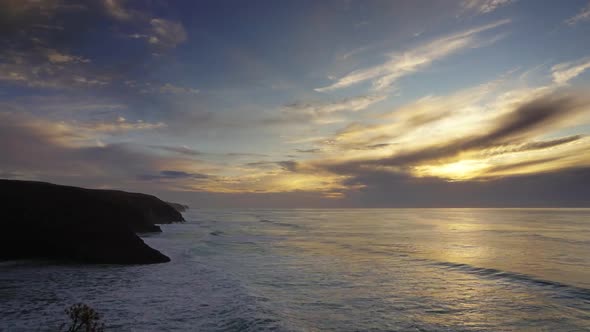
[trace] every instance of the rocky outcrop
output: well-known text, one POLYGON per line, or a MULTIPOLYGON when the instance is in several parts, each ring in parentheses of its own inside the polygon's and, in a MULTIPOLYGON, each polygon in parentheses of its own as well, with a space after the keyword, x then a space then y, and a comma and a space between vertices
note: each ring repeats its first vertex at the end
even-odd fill
POLYGON ((167 224, 177 222, 183 222, 184 219, 181 213, 168 203, 161 200, 154 196, 145 194, 111 190, 95 190, 96 199, 105 202, 119 206, 122 206, 139 215, 121 222, 127 223, 130 228, 136 232, 161 232, 160 228, 155 224, 167 224))
POLYGON ((189 206, 187 205, 171 202, 165 202, 168 204, 178 211, 179 212, 184 212, 189 209, 189 206))
POLYGON ((5 180, 0 180, 0 224, 2 228, 0 235, 0 260, 37 258, 60 259, 91 263, 136 264, 145 264, 166 262, 170 259, 158 251, 146 245, 135 233, 140 232, 157 232, 161 231, 157 223, 167 223, 183 221, 182 215, 170 205, 151 195, 110 190, 100 190, 63 186, 40 182, 5 180))

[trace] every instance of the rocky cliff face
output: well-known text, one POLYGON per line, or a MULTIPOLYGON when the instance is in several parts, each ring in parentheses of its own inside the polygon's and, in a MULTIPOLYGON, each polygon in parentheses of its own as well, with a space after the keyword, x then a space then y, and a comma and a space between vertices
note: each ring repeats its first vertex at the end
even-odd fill
POLYGON ((155 224, 183 221, 182 215, 171 206, 155 197, 149 195, 119 191, 86 189, 39 182, 4 180, 0 180, 0 224, 2 228, 0 235, 0 260, 38 258, 70 260, 91 263, 142 264, 166 262, 170 259, 158 251, 146 245, 135 233, 140 232, 157 232, 162 230, 155 224))

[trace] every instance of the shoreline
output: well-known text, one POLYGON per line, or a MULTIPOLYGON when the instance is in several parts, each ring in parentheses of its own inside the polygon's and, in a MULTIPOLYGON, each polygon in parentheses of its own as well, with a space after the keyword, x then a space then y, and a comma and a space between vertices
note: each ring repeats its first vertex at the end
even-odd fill
POLYGON ((41 182, 8 180, 0 180, 0 199, 4 204, 2 224, 4 230, 0 238, 0 261, 24 259, 45 259, 94 264, 148 264, 169 262, 170 258, 146 244, 140 236, 141 233, 159 233, 162 229, 157 225, 184 221, 182 214, 171 204, 150 195, 113 190, 89 189, 41 182))

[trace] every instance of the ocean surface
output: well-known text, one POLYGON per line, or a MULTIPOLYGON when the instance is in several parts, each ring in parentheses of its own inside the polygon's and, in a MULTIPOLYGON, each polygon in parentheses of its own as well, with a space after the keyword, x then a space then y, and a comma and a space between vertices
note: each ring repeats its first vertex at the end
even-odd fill
POLYGON ((590 331, 590 209, 420 209, 278 210, 238 209, 232 210, 190 210, 185 215, 187 223, 162 226, 163 233, 144 237, 146 242, 172 258, 172 263, 146 266, 76 265, 24 262, 0 262, 0 331, 55 331, 65 319, 64 308, 78 302, 88 303, 103 315, 108 331, 500 331, 590 331))

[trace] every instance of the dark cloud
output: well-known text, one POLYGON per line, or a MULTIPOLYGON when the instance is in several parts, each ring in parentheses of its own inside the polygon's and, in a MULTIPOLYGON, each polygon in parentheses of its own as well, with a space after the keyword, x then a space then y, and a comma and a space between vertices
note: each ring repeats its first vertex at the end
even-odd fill
POLYGON ((552 162, 562 159, 559 157, 549 157, 551 158, 546 158, 531 160, 504 165, 496 166, 491 168, 486 171, 492 174, 500 172, 516 170, 532 166, 545 164, 546 163, 552 162))
MULTIPOLYGON (((570 94, 557 94, 539 98, 520 106, 513 111, 499 118, 489 132, 478 135, 456 139, 437 145, 427 147, 422 149, 398 152, 390 157, 374 160, 348 162, 355 165, 391 166, 402 167, 410 166, 429 161, 444 161, 458 157, 461 153, 489 148, 497 146, 508 145, 521 142, 529 137, 549 128, 555 128, 563 121, 568 119, 581 110, 583 106, 588 106, 588 101, 578 96, 570 94)), ((575 140, 575 136, 564 140, 543 143, 535 142, 523 146, 526 149, 542 149, 544 144, 548 147, 566 143, 568 139, 575 140)), ((332 169, 339 169, 339 165, 326 165, 332 169)))
POLYGON ((234 157, 238 158, 243 157, 258 157, 256 158, 264 157, 268 157, 269 155, 257 153, 239 152, 232 152, 219 154, 215 153, 211 153, 203 152, 184 146, 176 146, 154 145, 147 146, 153 149, 166 151, 188 156, 200 156, 207 155, 211 156, 234 157))
POLYGON ((377 143, 379 144, 375 144, 367 145, 368 146, 357 148, 360 150, 369 150, 378 149, 390 146, 393 144, 389 143, 377 143))
MULTIPOLYGON (((583 137, 578 135, 543 141, 525 142, 530 138, 552 129, 558 128, 561 122, 570 120, 589 104, 586 100, 575 95, 567 94, 555 94, 533 100, 498 118, 487 132, 478 135, 457 139, 446 143, 417 150, 402 152, 386 158, 344 162, 332 161, 321 161, 313 162, 307 167, 300 167, 296 164, 291 165, 290 171, 308 171, 317 168, 336 174, 349 176, 342 184, 350 189, 345 192, 347 206, 418 206, 525 206, 564 205, 581 206, 588 205, 589 189, 581 184, 588 180, 590 173, 588 169, 566 169, 529 175, 497 177, 463 181, 449 181, 435 177, 415 177, 411 171, 413 166, 423 162, 448 161, 467 151, 482 151, 493 148, 499 148, 502 153, 545 149, 573 142, 583 137), (351 188, 363 188, 358 191, 351 188)), ((556 161, 560 157, 551 157, 504 165, 489 169, 490 173, 519 169, 556 161)))
POLYGON ((247 167, 252 167, 264 169, 270 169, 275 168, 277 167, 277 163, 273 161, 257 161, 255 162, 250 162, 243 164, 247 167))
POLYGON ((296 161, 292 160, 289 160, 285 161, 259 161, 246 163, 245 165, 249 167, 270 168, 276 168, 277 166, 286 171, 293 172, 297 171, 298 164, 296 161))
POLYGON ((34 0, 0 0, 0 21, 3 23, 0 28, 0 34, 6 36, 17 33, 24 34, 34 29, 41 30, 63 30, 63 27, 55 23, 54 18, 60 12, 80 12, 89 9, 86 5, 79 2, 58 0, 46 0, 42 1, 34 0))
POLYGON ((556 139, 543 141, 539 141, 527 143, 522 146, 519 151, 537 150, 549 148, 576 141, 584 137, 585 136, 579 135, 574 135, 570 136, 556 139))
POLYGON ((156 174, 143 174, 138 176, 139 180, 147 181, 162 180, 167 180, 188 179, 205 179, 210 177, 204 174, 198 173, 189 173, 181 171, 168 170, 164 170, 156 174))
POLYGON ((554 126, 561 121, 570 117, 574 112, 579 111, 580 100, 577 96, 565 95, 543 97, 523 105, 499 119, 492 130, 482 135, 457 139, 442 145, 434 146, 417 151, 403 152, 376 162, 376 164, 395 166, 412 165, 420 162, 457 157, 460 153, 472 150, 488 148, 493 146, 521 140, 543 128, 554 126))
POLYGON ((296 149, 296 152, 301 153, 318 153, 322 151, 321 149, 317 148, 314 148, 310 149, 296 149))
POLYGON ((482 136, 475 139, 475 145, 486 145, 507 139, 518 138, 530 133, 537 129, 542 129, 548 126, 550 127, 563 120, 570 117, 574 112, 579 111, 581 106, 587 106, 589 101, 582 99, 578 96, 570 94, 557 94, 543 97, 542 97, 527 103, 519 107, 514 111, 500 118, 495 128, 490 132, 482 136))
POLYGON ((155 145, 151 145, 148 147, 155 149, 171 152, 172 152, 184 155, 193 156, 201 155, 202 153, 196 150, 183 146, 173 146, 155 145))
POLYGON ((494 149, 485 152, 486 155, 489 156, 499 155, 509 153, 530 151, 546 149, 566 144, 577 141, 583 138, 583 135, 574 135, 550 140, 536 141, 526 143, 516 144, 501 146, 494 147, 494 149))
POLYGON ((297 171, 298 162, 291 160, 288 161, 282 161, 276 162, 281 168, 287 171, 293 172, 297 171))
POLYGON ((233 153, 228 153, 224 154, 227 156, 234 157, 266 157, 270 156, 266 154, 255 153, 237 152, 231 152, 233 153))

